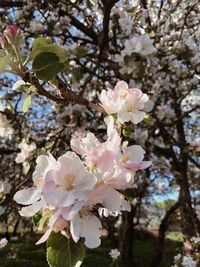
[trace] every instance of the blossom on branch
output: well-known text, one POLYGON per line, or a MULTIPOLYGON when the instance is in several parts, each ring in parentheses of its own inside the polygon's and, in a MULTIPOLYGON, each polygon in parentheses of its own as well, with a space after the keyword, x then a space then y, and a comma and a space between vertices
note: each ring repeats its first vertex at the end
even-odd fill
POLYGON ((122 124, 130 121, 134 124, 138 124, 140 122, 144 119, 146 113, 152 110, 153 106, 153 102, 149 99, 148 95, 143 93, 140 89, 136 88, 128 88, 128 84, 123 81, 119 81, 116 85, 114 89, 102 90, 99 98, 102 105, 106 113, 110 115, 117 115, 117 120, 122 124))

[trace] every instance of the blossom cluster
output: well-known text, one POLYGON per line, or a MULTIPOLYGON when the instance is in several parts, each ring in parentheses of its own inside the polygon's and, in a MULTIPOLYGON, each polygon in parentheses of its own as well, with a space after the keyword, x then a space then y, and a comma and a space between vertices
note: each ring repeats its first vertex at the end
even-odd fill
POLYGON ((15 158, 16 163, 22 163, 26 161, 30 156, 32 152, 36 149, 36 147, 35 143, 27 144, 24 138, 21 143, 18 146, 18 147, 21 151, 17 154, 16 160, 15 158))
POLYGON ((149 99, 148 95, 143 93, 140 89, 136 88, 129 88, 127 83, 123 81, 119 81, 116 85, 114 89, 102 90, 100 97, 100 101, 105 111, 108 115, 116 114, 118 122, 122 124, 129 121, 133 123, 133 124, 137 124, 142 121, 145 117, 146 112, 150 112, 153 107, 153 102, 149 99))
POLYGON ((200 238, 199 236, 195 236, 190 239, 190 240, 193 251, 194 252, 190 255, 182 255, 181 253, 177 254, 174 258, 174 265, 171 267, 197 267, 198 265, 198 255, 200 243, 200 238))
POLYGON ((185 267, 196 267, 197 265, 196 261, 190 256, 183 256, 183 258, 181 254, 179 254, 175 256, 174 259, 175 264, 171 267, 180 267, 178 266, 185 267))
MULTIPOLYGON (((37 245, 47 240, 52 231, 66 231, 73 239, 76 243, 82 236, 85 240, 85 245, 91 249, 100 245, 100 238, 102 226, 98 216, 116 216, 125 210, 130 211, 131 207, 129 201, 127 201, 121 192, 126 189, 135 187, 134 176, 135 172, 146 168, 151 165, 151 161, 143 161, 145 152, 140 145, 133 145, 129 146, 127 141, 123 142, 118 129, 116 128, 114 119, 111 115, 106 121, 107 125, 107 140, 101 143, 96 136, 90 132, 83 138, 72 137, 71 142, 71 149, 74 151, 68 151, 56 160, 52 154, 44 155, 40 155, 36 161, 37 165, 33 174, 33 180, 34 186, 30 188, 20 190, 15 194, 14 199, 17 203, 25 205, 20 211, 20 215, 30 217, 40 213, 41 218, 39 224, 40 229, 45 228, 45 233, 37 243, 37 245)), ((131 95, 133 92, 126 87, 126 83, 122 81, 116 85, 119 90, 119 104, 120 102, 120 93, 126 92, 131 95), (119 85, 124 85, 125 87, 120 91, 119 85)), ((135 98, 136 111, 146 103, 147 96, 140 100, 143 96, 141 92, 140 98, 137 94, 135 98)), ((123 96, 121 104, 125 106, 125 102, 129 101, 129 97, 123 96)), ((111 98, 110 106, 114 105, 111 98)), ((133 107, 134 103, 130 102, 133 107)))

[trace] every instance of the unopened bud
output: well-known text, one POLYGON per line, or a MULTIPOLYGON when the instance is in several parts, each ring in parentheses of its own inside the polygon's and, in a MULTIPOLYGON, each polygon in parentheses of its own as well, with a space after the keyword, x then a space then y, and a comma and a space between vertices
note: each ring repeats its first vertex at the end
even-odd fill
POLYGON ((4 31, 4 35, 6 38, 8 42, 8 43, 12 44, 16 44, 19 43, 21 30, 20 29, 18 26, 14 25, 9 25, 11 26, 7 26, 6 30, 4 31))

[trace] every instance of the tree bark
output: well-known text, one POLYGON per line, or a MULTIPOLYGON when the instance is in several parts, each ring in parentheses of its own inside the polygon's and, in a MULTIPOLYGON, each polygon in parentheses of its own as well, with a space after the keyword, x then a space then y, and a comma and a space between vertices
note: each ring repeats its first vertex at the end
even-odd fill
POLYGON ((165 234, 169 226, 170 221, 171 217, 178 208, 180 203, 178 200, 166 213, 164 217, 161 222, 159 229, 159 233, 156 248, 156 254, 151 264, 151 267, 156 267, 160 266, 160 264, 163 258, 164 249, 165 241, 165 234))
POLYGON ((134 232, 133 219, 135 215, 135 208, 133 208, 132 207, 131 212, 124 212, 122 216, 123 221, 120 233, 119 244, 119 246, 121 254, 121 262, 120 266, 125 267, 137 267, 134 261, 133 246, 134 236, 134 232))

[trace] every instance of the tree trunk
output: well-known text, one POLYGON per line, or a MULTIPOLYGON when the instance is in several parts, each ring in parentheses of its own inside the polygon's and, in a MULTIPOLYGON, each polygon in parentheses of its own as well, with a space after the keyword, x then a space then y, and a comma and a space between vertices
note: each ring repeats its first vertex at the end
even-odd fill
POLYGON ((192 250, 191 241, 190 243, 190 238, 197 235, 200 231, 200 223, 196 213, 195 212, 192 206, 191 198, 188 181, 187 179, 181 179, 180 186, 180 200, 181 204, 180 208, 181 212, 181 218, 182 230, 184 237, 184 254, 191 254, 192 250))
POLYGON ((136 265, 134 261, 133 248, 134 229, 133 224, 133 219, 135 215, 135 209, 133 208, 132 207, 131 212, 124 212, 122 216, 123 221, 120 232, 119 242, 119 246, 121 254, 121 265, 119 266, 128 267, 136 267, 136 265))
POLYGON ((178 200, 166 213, 164 217, 161 222, 159 229, 159 233, 156 248, 156 254, 151 264, 151 267, 158 267, 160 264, 163 258, 164 249, 165 241, 165 234, 169 226, 170 221, 171 217, 178 208, 179 204, 180 204, 178 200))

